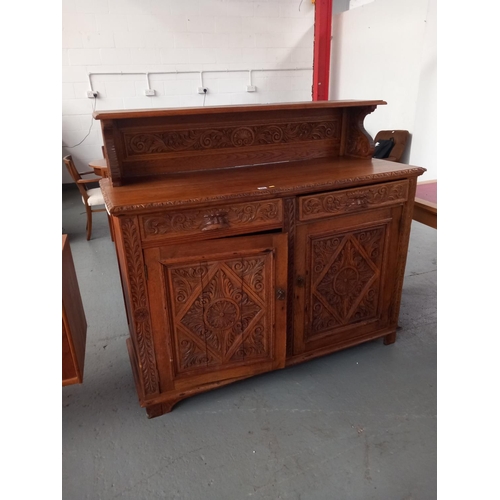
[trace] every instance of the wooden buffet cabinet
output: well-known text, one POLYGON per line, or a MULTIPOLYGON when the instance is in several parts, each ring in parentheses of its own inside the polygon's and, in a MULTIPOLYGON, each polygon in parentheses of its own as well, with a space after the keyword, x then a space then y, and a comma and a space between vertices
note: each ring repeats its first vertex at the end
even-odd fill
POLYGON ((364 117, 385 101, 328 101, 286 104, 155 110, 95 112, 94 117, 101 121, 109 178, 99 181, 112 222, 130 334, 127 343, 140 403, 151 418, 169 412, 175 403, 187 397, 263 372, 279 369, 380 337, 388 344, 395 340, 417 178, 426 169, 372 159, 373 141, 363 127, 364 117))

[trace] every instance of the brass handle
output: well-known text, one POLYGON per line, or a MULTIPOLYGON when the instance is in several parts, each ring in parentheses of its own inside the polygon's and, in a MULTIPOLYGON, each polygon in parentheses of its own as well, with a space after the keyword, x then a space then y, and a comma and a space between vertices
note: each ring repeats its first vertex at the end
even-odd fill
POLYGON ((286 293, 284 289, 280 288, 279 287, 276 291, 276 296, 277 300, 285 300, 286 296, 286 293))
POLYGON ((230 225, 227 216, 228 216, 227 212, 214 212, 204 216, 204 221, 201 230, 203 231, 219 229, 228 228, 230 225))

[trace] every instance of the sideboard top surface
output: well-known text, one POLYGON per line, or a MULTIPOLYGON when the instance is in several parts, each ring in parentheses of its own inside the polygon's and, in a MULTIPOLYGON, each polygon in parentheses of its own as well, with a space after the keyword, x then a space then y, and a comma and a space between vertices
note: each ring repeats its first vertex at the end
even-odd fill
POLYGON ((147 178, 138 183, 114 188, 109 179, 102 179, 100 183, 109 213, 116 215, 133 211, 150 211, 182 205, 191 205, 217 203, 227 200, 279 197, 336 189, 418 176, 425 172, 424 168, 375 159, 343 158, 322 158, 304 161, 286 162, 226 169, 215 169, 207 171, 181 172, 155 178, 147 178))
POLYGON ((198 108, 200 107, 178 108, 138 109, 95 111, 92 116, 97 120, 106 120, 136 118, 145 118, 171 116, 192 115, 199 115, 201 110, 204 115, 211 114, 237 113, 250 111, 291 110, 327 109, 332 108, 342 108, 385 105, 388 102, 381 100, 337 100, 333 101, 310 101, 286 103, 264 104, 226 105, 198 108))

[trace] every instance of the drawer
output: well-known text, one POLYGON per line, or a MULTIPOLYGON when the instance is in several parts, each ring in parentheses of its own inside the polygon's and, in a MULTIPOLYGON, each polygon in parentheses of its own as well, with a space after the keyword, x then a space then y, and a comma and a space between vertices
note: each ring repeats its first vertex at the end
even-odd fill
POLYGON ((177 241, 185 238, 194 239, 203 239, 255 232, 270 229, 281 228, 283 220, 282 199, 229 204, 202 208, 175 210, 171 210, 159 213, 140 216, 140 222, 142 241, 148 241, 169 238, 173 238, 177 241))
POLYGON ((409 184, 408 180, 404 180, 350 189, 336 191, 305 196, 299 198, 299 221, 305 221, 314 220, 341 214, 351 213, 368 209, 402 203, 407 201, 409 184))

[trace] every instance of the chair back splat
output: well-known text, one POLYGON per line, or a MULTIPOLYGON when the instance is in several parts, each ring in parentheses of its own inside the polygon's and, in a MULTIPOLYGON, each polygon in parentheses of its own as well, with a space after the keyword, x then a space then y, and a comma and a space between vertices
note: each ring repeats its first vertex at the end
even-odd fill
POLYGON ((379 141, 383 141, 393 139, 394 145, 390 151, 389 155, 382 158, 388 161, 400 162, 401 159, 405 151, 407 143, 409 136, 409 131, 405 130, 383 130, 378 132, 374 139, 375 144, 379 141))
MULTIPOLYGON (((97 183, 102 177, 96 177, 85 179, 82 178, 82 176, 95 173, 92 171, 84 172, 82 173, 78 172, 71 155, 67 155, 63 159, 69 173, 77 186, 82 197, 82 201, 85 206, 87 217, 87 224, 86 228, 87 232, 87 240, 90 240, 92 229, 92 213, 106 211, 103 196, 100 187, 95 187, 89 188, 88 185, 97 183), (103 207, 101 208, 94 208, 96 207, 103 207)), ((108 214, 108 222, 110 226, 111 237, 113 241, 113 235, 110 218, 108 214)))
MULTIPOLYGON (((69 155, 65 157, 64 156, 63 160, 73 180, 77 186, 83 199, 88 199, 87 188, 85 184, 77 182, 84 179, 78 171, 75 165, 71 155, 69 155)), ((100 181, 96 178, 96 182, 100 181)))

